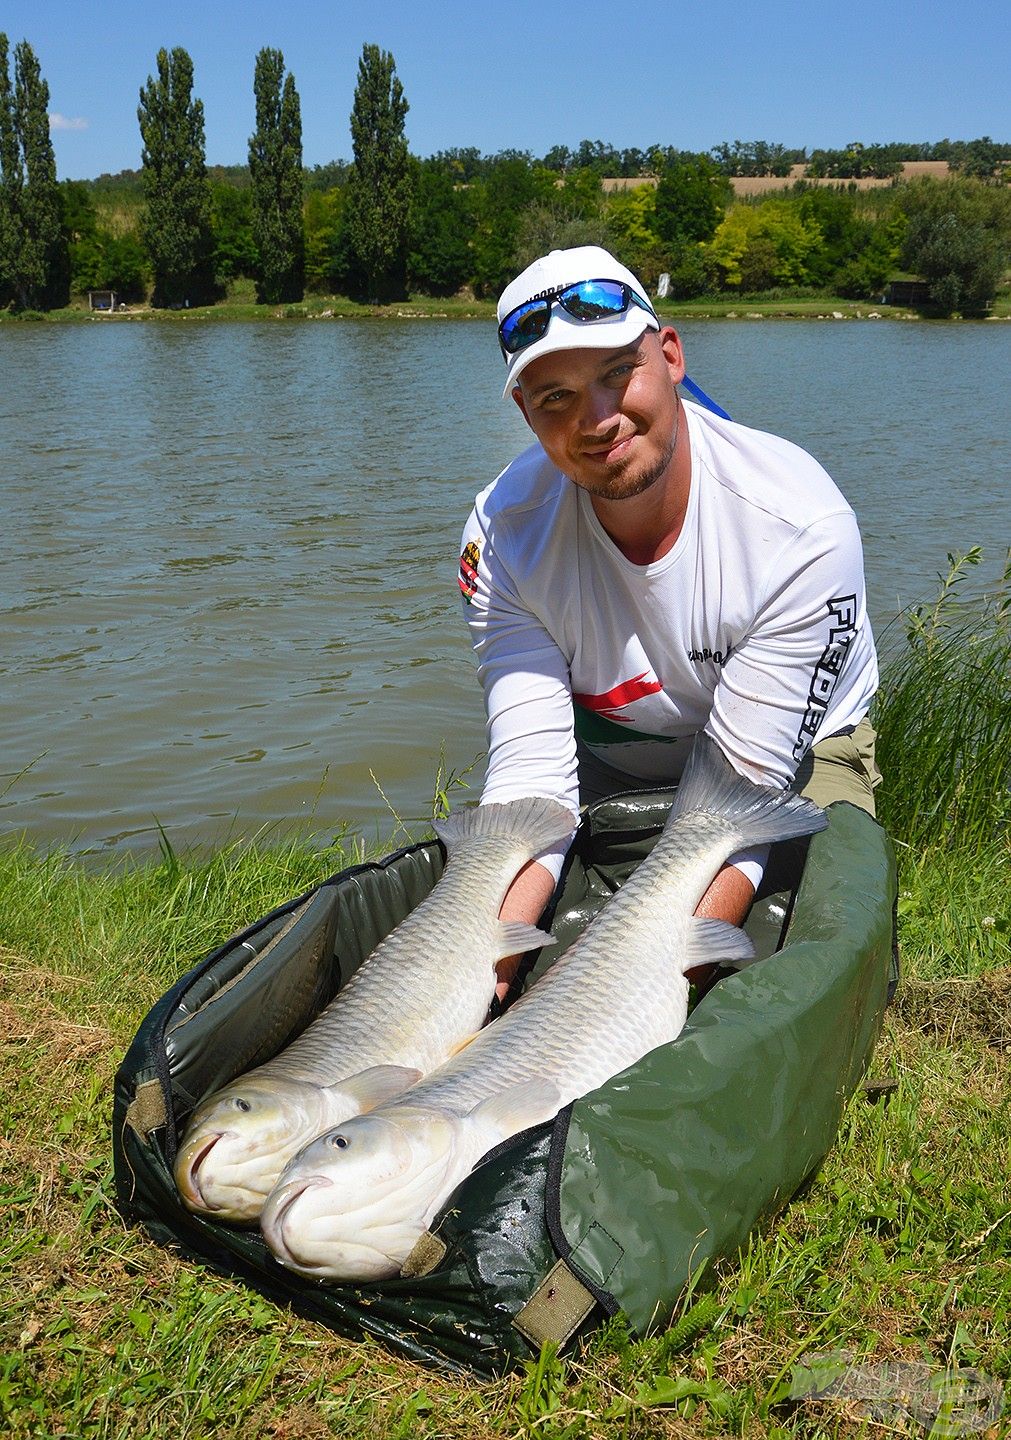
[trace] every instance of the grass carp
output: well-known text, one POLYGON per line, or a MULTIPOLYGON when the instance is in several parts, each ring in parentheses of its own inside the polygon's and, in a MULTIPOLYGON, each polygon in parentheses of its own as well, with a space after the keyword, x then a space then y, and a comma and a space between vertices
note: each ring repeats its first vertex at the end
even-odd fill
POLYGON ((715 960, 744 961, 754 953, 749 938, 737 927, 693 913, 726 858, 746 846, 786 839, 825 828, 824 812, 796 794, 755 784, 737 773, 712 741, 700 736, 690 756, 665 829, 647 858, 568 950, 513 1008, 410 1091, 316 1138, 286 1166, 260 1217, 265 1240, 281 1263, 307 1277, 344 1280, 377 1279, 393 1275, 457 1185, 492 1148, 523 1129, 550 1119, 568 1102, 594 1089, 679 1033, 687 1016, 689 984, 684 971, 715 960))
POLYGON ((238 1223, 253 1223, 285 1163, 314 1136, 402 1092, 447 1058, 481 1028, 494 993, 498 959, 554 941, 533 926, 499 921, 498 912, 509 885, 527 860, 572 834, 572 812, 554 801, 536 797, 466 809, 434 826, 448 852, 447 868, 427 898, 376 948, 316 1020, 278 1056, 232 1081, 199 1104, 191 1117, 174 1165, 177 1188, 188 1209, 238 1223))

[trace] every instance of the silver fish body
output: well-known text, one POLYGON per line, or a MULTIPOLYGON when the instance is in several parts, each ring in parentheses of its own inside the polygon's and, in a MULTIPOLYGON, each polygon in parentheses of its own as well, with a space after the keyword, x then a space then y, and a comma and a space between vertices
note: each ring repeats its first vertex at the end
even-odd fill
POLYGON ((478 1032, 494 994, 497 960, 553 941, 532 926, 501 923, 497 914, 510 883, 528 859, 571 835, 574 819, 566 807, 538 797, 461 811, 435 826, 448 851, 448 865, 434 889, 369 957, 317 1019, 279 1055, 212 1094, 195 1109, 177 1155, 175 1177, 182 1200, 192 1211, 239 1223, 255 1223, 264 1200, 288 1159, 318 1134, 405 1090, 478 1032))
POLYGON ((722 921, 697 919, 693 911, 728 856, 746 846, 808 833, 828 823, 816 806, 791 793, 758 786, 738 774, 711 741, 701 739, 692 752, 667 825, 650 854, 572 946, 519 1002, 461 1052, 402 1095, 320 1137, 288 1164, 260 1219, 264 1235, 278 1259, 298 1272, 331 1279, 377 1278, 396 1274, 413 1245, 460 1181, 489 1150, 520 1130, 552 1118, 563 1105, 597 1087, 658 1046, 675 1039, 688 1015, 688 968, 716 960, 743 961, 753 953, 745 933, 722 921))

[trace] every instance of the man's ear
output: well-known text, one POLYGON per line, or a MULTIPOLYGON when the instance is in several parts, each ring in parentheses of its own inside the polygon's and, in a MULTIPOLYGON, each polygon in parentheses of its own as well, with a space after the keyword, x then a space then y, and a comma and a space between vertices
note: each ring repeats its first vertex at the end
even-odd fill
POLYGON ((684 377, 686 369, 681 341, 675 329, 670 326, 665 326, 660 331, 658 337, 660 345, 674 384, 679 384, 684 377))
POLYGON ((530 421, 528 411, 519 384, 512 389, 511 394, 512 398, 520 410, 528 426, 530 426, 530 421))

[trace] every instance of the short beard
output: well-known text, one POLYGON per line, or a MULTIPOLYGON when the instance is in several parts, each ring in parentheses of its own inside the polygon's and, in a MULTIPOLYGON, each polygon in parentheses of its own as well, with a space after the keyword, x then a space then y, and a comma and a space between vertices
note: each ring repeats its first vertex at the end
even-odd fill
POLYGON ((640 495, 657 483, 667 471, 673 460, 679 436, 681 406, 678 400, 674 429, 670 444, 655 464, 637 477, 630 477, 625 487, 621 489, 622 475, 620 469, 612 482, 604 481, 596 485, 580 479, 579 486, 589 494, 605 499, 618 501, 640 495))

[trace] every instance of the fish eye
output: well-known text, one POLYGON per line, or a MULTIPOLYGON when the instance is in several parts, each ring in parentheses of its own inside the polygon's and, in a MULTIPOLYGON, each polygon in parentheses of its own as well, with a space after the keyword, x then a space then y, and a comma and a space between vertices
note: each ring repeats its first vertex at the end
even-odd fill
POLYGON ((235 1108, 244 1113, 248 1113, 252 1108, 249 1101, 241 1097, 237 1097, 234 1101, 235 1108))
POLYGON ((330 1143, 334 1148, 343 1149, 348 1148, 349 1142, 346 1136, 342 1134, 337 1134, 331 1138, 330 1143))

